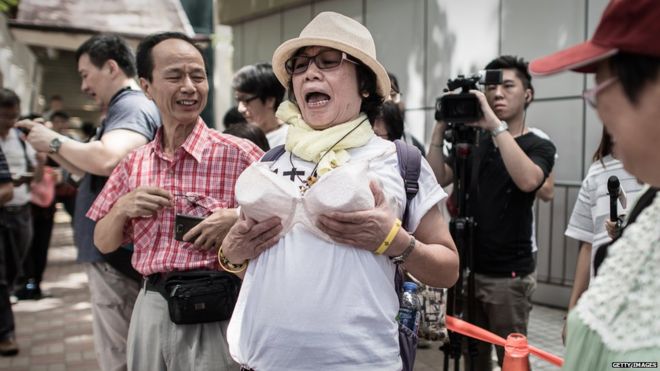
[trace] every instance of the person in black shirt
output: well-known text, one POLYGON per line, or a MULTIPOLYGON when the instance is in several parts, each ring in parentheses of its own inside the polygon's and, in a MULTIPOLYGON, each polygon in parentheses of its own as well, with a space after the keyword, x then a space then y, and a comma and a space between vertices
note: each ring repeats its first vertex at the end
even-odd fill
MULTIPOLYGON (((467 173, 474 174, 468 191, 470 195, 470 208, 467 212, 476 222, 474 249, 475 296, 475 324, 505 338, 512 332, 526 334, 532 295, 536 286, 535 271, 531 240, 532 228, 532 206, 536 193, 554 167, 555 148, 552 143, 531 133, 525 123, 526 109, 533 99, 534 91, 525 60, 512 56, 502 56, 488 63, 485 69, 503 69, 502 85, 487 85, 484 92, 472 91, 480 101, 483 117, 478 121, 468 124, 483 130, 480 141, 471 153, 469 162, 473 168, 467 173)), ((443 152, 445 122, 438 122, 433 130, 431 146, 427 158, 435 172, 439 183, 444 186, 453 181, 452 161, 446 161, 443 152)), ((474 370, 488 370, 492 368, 490 344, 479 342, 474 370)), ((501 367, 503 359, 503 348, 497 347, 498 360, 501 367)))

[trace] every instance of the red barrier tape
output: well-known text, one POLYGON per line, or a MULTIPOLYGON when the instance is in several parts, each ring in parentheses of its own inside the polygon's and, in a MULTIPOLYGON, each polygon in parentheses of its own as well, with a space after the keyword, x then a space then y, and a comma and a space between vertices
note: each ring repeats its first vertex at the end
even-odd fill
MULTIPOLYGON (((506 341, 501 337, 486 330, 464 321, 448 315, 446 317, 446 325, 449 330, 483 341, 500 346, 504 346, 506 341)), ((530 353, 548 362, 560 367, 563 365, 563 359, 553 354, 529 345, 529 349, 530 353)))

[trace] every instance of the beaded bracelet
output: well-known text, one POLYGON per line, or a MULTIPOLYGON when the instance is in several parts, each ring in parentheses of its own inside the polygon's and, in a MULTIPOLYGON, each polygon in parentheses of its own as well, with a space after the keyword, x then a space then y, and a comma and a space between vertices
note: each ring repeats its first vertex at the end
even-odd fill
POLYGON ((242 264, 232 264, 224 255, 222 251, 222 246, 218 250, 218 262, 221 268, 230 273, 239 273, 245 270, 248 266, 249 260, 245 260, 242 264))
POLYGON ((401 223, 402 223, 400 219, 396 219, 394 224, 385 239, 381 244, 374 252, 376 255, 380 255, 384 253, 390 246, 396 235, 401 227, 401 223))

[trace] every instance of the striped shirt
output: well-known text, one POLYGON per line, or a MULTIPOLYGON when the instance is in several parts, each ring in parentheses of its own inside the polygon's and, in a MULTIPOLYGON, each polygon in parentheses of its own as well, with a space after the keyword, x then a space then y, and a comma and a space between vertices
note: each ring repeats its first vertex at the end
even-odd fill
MULTIPOLYGON (((599 247, 611 241, 605 228, 605 222, 609 217, 609 196, 607 185, 609 177, 613 175, 618 177, 621 189, 626 193, 628 209, 633 205, 643 187, 636 178, 623 169, 623 164, 611 156, 605 156, 603 160, 594 162, 590 167, 580 189, 565 235, 574 239, 592 244, 592 264, 596 252, 599 247)), ((628 210, 624 209, 619 201, 618 206, 619 215, 626 214, 628 210)))
POLYGON ((164 153, 162 146, 162 128, 158 131, 154 140, 130 153, 115 169, 104 188, 86 215, 95 222, 102 219, 120 197, 141 186, 156 186, 170 192, 173 196, 175 207, 160 209, 155 217, 133 218, 124 227, 124 243, 134 243, 132 263, 136 270, 145 276, 153 273, 202 269, 219 270, 215 251, 206 252, 189 249, 191 244, 174 240, 174 222, 176 214, 206 217, 218 209, 237 207, 234 195, 234 185, 241 172, 253 162, 258 160, 263 152, 249 141, 223 134, 207 128, 200 118, 189 136, 169 159, 164 153))

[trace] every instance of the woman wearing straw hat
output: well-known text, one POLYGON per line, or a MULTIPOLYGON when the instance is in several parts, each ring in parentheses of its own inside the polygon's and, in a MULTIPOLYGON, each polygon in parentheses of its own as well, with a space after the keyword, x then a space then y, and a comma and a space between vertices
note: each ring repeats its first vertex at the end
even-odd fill
POLYGON ((273 68, 280 82, 288 88, 290 98, 279 107, 277 114, 289 127, 284 153, 275 160, 256 163, 243 173, 237 182, 236 193, 243 216, 230 231, 219 250, 219 259, 228 269, 245 278, 228 331, 230 353, 245 369, 266 370, 401 370, 402 364, 399 349, 397 315, 399 305, 394 282, 396 260, 403 261, 403 267, 421 281, 437 287, 450 287, 458 276, 458 256, 446 224, 436 204, 446 196, 436 181, 428 164, 422 160, 418 194, 409 204, 407 225, 400 226, 407 198, 399 171, 395 144, 375 136, 369 121, 391 89, 385 68, 377 61, 373 39, 368 30, 356 21, 336 13, 326 12, 320 14, 305 27, 299 37, 283 43, 273 54, 273 68), (273 236, 280 239, 273 246, 273 236))

